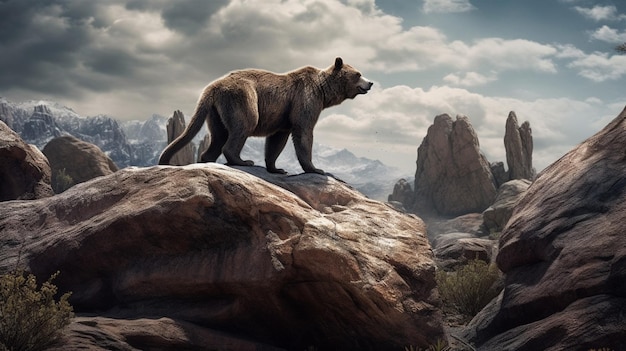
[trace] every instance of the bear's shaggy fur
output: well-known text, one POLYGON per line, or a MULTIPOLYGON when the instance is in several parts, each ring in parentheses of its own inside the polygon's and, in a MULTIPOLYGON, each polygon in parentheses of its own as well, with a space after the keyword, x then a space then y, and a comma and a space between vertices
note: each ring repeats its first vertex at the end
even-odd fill
POLYGON ((201 162, 215 162, 222 152, 229 165, 249 166, 254 164, 239 157, 248 136, 266 136, 265 159, 267 171, 275 173, 285 173, 284 170, 276 168, 275 162, 291 134, 300 165, 305 172, 325 174, 322 170, 315 168, 312 161, 313 129, 323 109, 368 92, 373 83, 367 80, 355 69, 338 57, 333 65, 323 70, 308 66, 283 74, 254 69, 235 71, 209 84, 202 93, 193 116, 184 132, 164 149, 160 157, 159 164, 168 164, 172 156, 192 139, 201 129, 202 124, 206 119, 211 137, 210 147, 201 155, 201 162))

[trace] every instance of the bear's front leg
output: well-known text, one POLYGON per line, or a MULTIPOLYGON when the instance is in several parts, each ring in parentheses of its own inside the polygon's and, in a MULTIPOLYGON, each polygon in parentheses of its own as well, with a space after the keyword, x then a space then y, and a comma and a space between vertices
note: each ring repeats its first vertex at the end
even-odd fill
POLYGON ((275 164, 277 159, 284 148, 287 142, 290 132, 288 131, 280 131, 271 135, 266 138, 265 149, 265 158, 266 168, 268 172, 272 173, 283 174, 288 174, 284 169, 276 168, 275 164))
POLYGON ((316 173, 324 175, 325 173, 324 171, 315 167, 312 162, 312 153, 313 137, 312 128, 306 132, 301 129, 295 130, 293 132, 293 139, 296 155, 298 159, 301 166, 305 173, 316 173))

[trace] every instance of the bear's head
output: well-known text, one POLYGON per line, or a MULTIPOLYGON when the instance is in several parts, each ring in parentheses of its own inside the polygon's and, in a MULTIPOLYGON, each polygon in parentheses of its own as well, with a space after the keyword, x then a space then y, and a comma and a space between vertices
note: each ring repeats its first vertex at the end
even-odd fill
POLYGON ((339 103, 347 98, 352 99, 360 94, 365 94, 369 91, 373 84, 374 83, 363 77, 361 73, 348 64, 344 64, 341 57, 337 57, 333 66, 329 67, 328 71, 329 73, 329 81, 328 83, 333 91, 337 94, 340 99, 337 103, 339 103))

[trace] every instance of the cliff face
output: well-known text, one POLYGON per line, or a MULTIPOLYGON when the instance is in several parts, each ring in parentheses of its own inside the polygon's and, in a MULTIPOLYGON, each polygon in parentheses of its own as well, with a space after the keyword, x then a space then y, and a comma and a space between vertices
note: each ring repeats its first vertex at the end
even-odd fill
POLYGON ((434 277, 435 267, 422 220, 364 196, 330 177, 311 174, 288 176, 270 175, 261 167, 241 168, 255 175, 217 164, 199 164, 180 167, 129 168, 79 184, 54 197, 26 202, 10 201, 0 206, 0 272, 15 268, 17 261, 43 279, 58 269, 61 273, 55 281, 61 291, 73 291, 71 301, 80 317, 67 329, 61 349, 123 347, 141 349, 156 347, 208 349, 225 340, 256 343, 300 351, 312 345, 321 350, 397 350, 409 345, 424 347, 444 337, 434 277))
POLYGON ((603 348, 618 350, 626 345, 623 313, 626 308, 626 238, 624 231, 626 211, 626 109, 601 131, 585 141, 540 173, 519 202, 501 236, 497 264, 506 276, 504 289, 500 297, 478 315, 471 324, 471 335, 479 350, 509 349, 514 350, 585 350, 603 348))

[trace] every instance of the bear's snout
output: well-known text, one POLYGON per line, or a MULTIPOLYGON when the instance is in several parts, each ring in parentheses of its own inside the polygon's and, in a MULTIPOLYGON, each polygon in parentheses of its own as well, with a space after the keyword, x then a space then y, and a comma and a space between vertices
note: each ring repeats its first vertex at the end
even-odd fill
POLYGON ((357 88, 360 94, 365 94, 370 90, 374 83, 368 80, 361 76, 357 84, 357 88))

